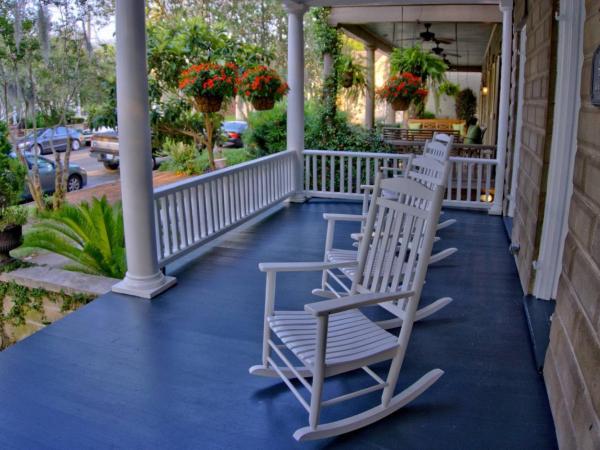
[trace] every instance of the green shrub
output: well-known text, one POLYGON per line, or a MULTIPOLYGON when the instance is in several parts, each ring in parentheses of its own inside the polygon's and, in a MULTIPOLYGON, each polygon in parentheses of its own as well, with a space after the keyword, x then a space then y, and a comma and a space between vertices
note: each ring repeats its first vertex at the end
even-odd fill
POLYGON ((253 159, 252 156, 248 150, 244 148, 232 148, 228 149, 224 149, 222 153, 226 159, 227 166, 231 166, 239 164, 247 161, 253 159))
POLYGON ((287 146, 286 130, 287 124, 287 115, 286 110, 287 106, 285 102, 278 102, 272 110, 250 112, 248 119, 248 127, 243 136, 243 140, 247 148, 253 156, 260 157, 285 150, 287 146))
POLYGON ((27 216, 26 212, 20 208, 14 206, 20 201, 23 193, 26 174, 26 169, 18 160, 10 156, 12 148, 8 138, 8 128, 4 122, 0 122, 0 232, 12 225, 21 225, 25 223, 27 216))
POLYGON ((83 272, 117 278, 123 278, 126 271, 125 246, 122 208, 120 203, 111 206, 104 196, 101 200, 93 197, 91 205, 84 201, 79 205, 65 204, 58 210, 41 213, 41 220, 32 226, 30 230, 25 234, 23 248, 41 249, 56 253, 74 261, 75 265, 70 268, 83 272))
POLYGON ((435 119, 436 117, 435 113, 434 113, 430 111, 424 111, 420 116, 419 118, 422 119, 435 119))
MULTIPOLYGON (((382 142, 379 131, 374 130, 368 130, 361 126, 354 125, 349 122, 346 114, 338 112, 332 122, 324 119, 324 112, 322 108, 313 102, 308 102, 305 106, 305 148, 310 149, 341 150, 356 151, 388 151, 389 147, 382 142)), ((243 138, 247 148, 254 157, 259 157, 285 150, 287 146, 286 135, 286 104, 277 104, 272 111, 250 113, 249 119, 249 127, 243 138)))
POLYGON ((169 158, 161 164, 160 171, 169 171, 186 175, 198 175, 207 171, 210 167, 208 157, 205 153, 200 154, 194 145, 181 142, 177 142, 167 138, 163 146, 163 154, 169 158))

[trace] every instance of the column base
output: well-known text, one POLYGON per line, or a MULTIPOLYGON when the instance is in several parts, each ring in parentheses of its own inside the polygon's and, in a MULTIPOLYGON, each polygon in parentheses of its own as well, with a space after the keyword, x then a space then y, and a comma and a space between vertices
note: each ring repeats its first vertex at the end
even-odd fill
POLYGON ((303 203, 305 202, 310 198, 302 193, 295 193, 297 194, 293 194, 289 199, 290 202, 293 203, 303 203))
POLYGON ((124 279, 112 287, 112 291, 116 293, 124 294, 142 298, 150 299, 160 294, 175 285, 177 281, 175 277, 167 276, 163 275, 160 271, 158 273, 149 277, 136 277, 126 274, 124 279))
POLYGON ((495 215, 497 216, 502 215, 503 211, 501 206, 493 205, 492 206, 488 211, 488 214, 491 215, 495 215))

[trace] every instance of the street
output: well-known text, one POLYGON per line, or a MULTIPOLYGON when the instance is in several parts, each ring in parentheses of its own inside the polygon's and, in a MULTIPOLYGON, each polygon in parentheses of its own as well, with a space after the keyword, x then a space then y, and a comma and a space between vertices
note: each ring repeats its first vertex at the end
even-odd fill
POLYGON ((84 146, 80 150, 72 152, 70 157, 71 163, 79 165, 87 171, 88 179, 86 187, 87 188, 96 186, 119 180, 119 170, 113 171, 105 169, 102 163, 99 162, 89 154, 90 146, 84 146))

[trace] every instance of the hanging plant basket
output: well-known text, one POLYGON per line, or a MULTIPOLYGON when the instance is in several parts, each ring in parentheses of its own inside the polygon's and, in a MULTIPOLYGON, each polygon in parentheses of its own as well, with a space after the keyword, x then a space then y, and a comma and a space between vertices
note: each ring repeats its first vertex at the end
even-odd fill
POLYGON ((391 105, 394 111, 404 111, 408 109, 410 105, 410 100, 408 99, 402 98, 398 98, 391 102, 391 105))
POLYGON ((260 111, 269 110, 273 109, 275 102, 276 101, 272 98, 256 98, 251 100, 252 105, 254 109, 260 111))
POLYGON ((195 105, 198 111, 204 113, 211 113, 219 111, 221 108, 223 100, 223 97, 203 96, 199 96, 195 98, 195 105))
POLYGON ((354 76, 352 72, 344 72, 341 76, 341 83, 342 87, 347 89, 353 86, 354 76))

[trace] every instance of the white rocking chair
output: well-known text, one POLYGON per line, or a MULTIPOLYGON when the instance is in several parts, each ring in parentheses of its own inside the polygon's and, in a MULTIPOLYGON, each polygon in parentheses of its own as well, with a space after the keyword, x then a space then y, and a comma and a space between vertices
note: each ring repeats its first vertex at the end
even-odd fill
MULTIPOLYGON (((364 221, 364 215, 333 214, 325 213, 324 217, 328 222, 324 256, 324 261, 330 263, 341 263, 359 260, 359 252, 355 250, 333 248, 333 242, 336 221, 364 221)), ((430 158, 417 157, 413 158, 410 178, 424 185, 430 189, 445 188, 446 167, 447 165, 430 158)), ((351 267, 347 267, 336 270, 332 269, 324 270, 322 277, 321 288, 313 290, 313 294, 328 298, 334 298, 348 295, 351 291, 351 287, 347 281, 353 279, 355 268, 351 267)), ((423 320, 451 303, 452 299, 448 297, 443 297, 416 311, 415 321, 423 320)), ((386 329, 398 327, 402 325, 404 314, 404 309, 393 306, 385 309, 397 316, 397 319, 391 319, 379 324, 386 329)), ((430 256, 429 264, 440 261, 456 252, 457 248, 449 248, 430 256)), ((352 235, 353 239, 361 240, 365 233, 357 233, 352 235)), ((402 245, 403 235, 399 235, 398 247, 402 245)), ((383 167, 383 173, 389 170, 383 167)))
POLYGON ((280 376, 309 414, 309 425, 296 431, 293 436, 300 441, 335 436, 364 427, 391 414, 420 395, 444 373, 439 369, 432 370, 398 394, 394 392, 405 355, 427 270, 444 192, 442 185, 432 190, 416 181, 404 178, 383 179, 378 172, 365 230, 365 238, 361 241, 359 261, 335 264, 322 262, 308 263, 262 263, 258 266, 267 276, 262 364, 250 368, 250 373, 263 376, 280 376), (332 268, 340 269, 355 267, 350 296, 306 304, 303 311, 281 311, 275 309, 276 273, 281 272, 306 271, 320 271, 332 268), (321 409, 378 390, 383 390, 381 401, 378 405, 359 414, 326 424, 319 424, 321 409), (376 382, 372 386, 325 400, 323 394, 325 378, 346 373, 361 368, 376 382), (383 329, 366 317, 358 308, 381 304, 404 304, 404 322, 397 336, 383 329), (367 366, 391 359, 391 364, 385 380, 367 366), (290 380, 296 377, 310 393, 310 401, 306 400, 290 380), (390 200, 380 195, 383 188, 399 193, 398 199, 390 200), (284 365, 278 365, 272 352, 284 365), (293 364, 289 358, 294 358, 300 362, 293 364), (397 245, 402 234, 402 245, 397 245))

